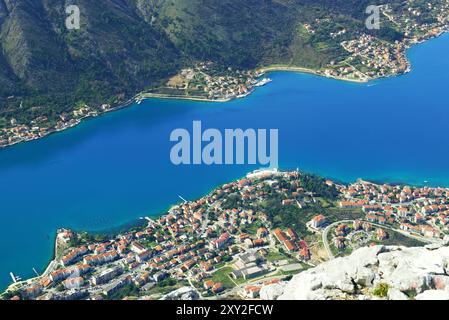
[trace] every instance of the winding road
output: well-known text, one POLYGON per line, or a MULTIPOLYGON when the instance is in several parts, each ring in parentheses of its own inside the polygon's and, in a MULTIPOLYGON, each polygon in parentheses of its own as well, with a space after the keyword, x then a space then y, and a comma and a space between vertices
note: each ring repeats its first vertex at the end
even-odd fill
MULTIPOLYGON (((405 231, 400 229, 396 229, 389 226, 371 222, 363 220, 360 221, 371 223, 371 225, 389 230, 395 232, 399 233, 405 236, 425 243, 432 244, 442 244, 442 239, 428 238, 418 235, 411 234, 405 231)), ((331 229, 337 225, 344 223, 353 223, 355 220, 341 220, 328 225, 323 231, 322 236, 323 244, 328 255, 330 260, 334 259, 335 257, 330 248, 328 240, 328 234, 331 229)))

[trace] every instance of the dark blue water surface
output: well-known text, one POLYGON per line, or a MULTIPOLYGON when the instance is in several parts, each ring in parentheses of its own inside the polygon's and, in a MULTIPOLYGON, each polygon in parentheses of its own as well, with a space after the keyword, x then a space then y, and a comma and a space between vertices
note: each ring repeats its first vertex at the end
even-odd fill
POLYGON ((199 197, 218 185, 242 176, 258 166, 175 166, 171 164, 169 135, 174 128, 191 128, 193 120, 202 120, 203 127, 224 128, 279 128, 279 155, 281 167, 302 169, 348 182, 360 178, 416 184, 421 184, 425 181, 434 186, 449 186, 449 34, 412 48, 408 53, 414 71, 404 76, 380 80, 367 84, 349 83, 311 75, 291 73, 271 73, 273 82, 247 98, 226 103, 208 103, 168 100, 149 100, 139 105, 87 121, 77 127, 41 140, 12 147, 0 151, 0 288, 10 283, 10 270, 25 278, 33 275, 32 267, 42 271, 52 256, 55 231, 59 227, 67 227, 83 230, 96 231, 114 227, 146 215, 157 215, 179 200, 178 195, 191 199, 199 197))

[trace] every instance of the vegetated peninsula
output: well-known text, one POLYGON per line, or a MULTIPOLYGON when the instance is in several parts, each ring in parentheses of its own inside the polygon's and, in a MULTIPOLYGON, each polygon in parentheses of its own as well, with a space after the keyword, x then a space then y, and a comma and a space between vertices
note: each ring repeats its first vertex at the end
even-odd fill
MULTIPOLYGON (((392 251, 391 259, 409 251, 397 252, 399 247, 391 247, 386 251, 382 246, 422 247, 427 244, 436 247, 442 245, 448 232, 449 214, 449 189, 398 185, 377 184, 360 180, 347 186, 312 175, 295 171, 262 170, 248 174, 245 178, 223 185, 202 198, 173 206, 166 214, 156 219, 147 218, 147 224, 112 236, 91 235, 62 229, 57 233, 55 258, 40 277, 13 283, 3 295, 3 299, 170 299, 210 299, 251 298, 274 299, 284 293, 285 297, 315 297, 319 295, 338 298, 355 296, 357 288, 351 285, 350 273, 336 285, 336 290, 326 290, 330 286, 323 284, 323 289, 306 287, 296 293, 294 285, 314 275, 315 279, 323 283, 332 281, 319 274, 339 264, 342 258, 355 253, 352 259, 362 263, 358 256, 369 257, 381 267, 386 260, 381 258, 381 253, 392 251), (296 275, 291 284, 284 284, 296 275), (378 249, 366 249, 373 246, 378 249)), ((405 282, 396 278, 370 281, 368 273, 359 272, 360 280, 366 279, 363 288, 365 297, 384 295, 383 281, 396 289, 412 294, 405 282)), ((415 290, 417 295, 428 288, 423 284, 415 290)), ((337 282, 343 273, 333 272, 337 282)), ((404 293, 396 292, 396 296, 405 297, 404 293)))
POLYGON ((80 0, 81 26, 80 30, 68 30, 65 26, 65 0, 0 0, 0 143, 0 147, 31 140, 77 125, 82 119, 117 109, 134 101, 149 97, 181 98, 211 101, 223 101, 248 95, 258 85, 262 85, 258 78, 269 70, 294 70, 352 81, 363 81, 407 72, 410 67, 404 55, 405 49, 410 45, 438 35, 448 28, 448 3, 444 0, 431 1, 413 0, 375 1, 381 8, 380 29, 369 30, 364 24, 368 16, 366 9, 374 1, 362 0, 328 1, 324 0, 163 0, 80 0))

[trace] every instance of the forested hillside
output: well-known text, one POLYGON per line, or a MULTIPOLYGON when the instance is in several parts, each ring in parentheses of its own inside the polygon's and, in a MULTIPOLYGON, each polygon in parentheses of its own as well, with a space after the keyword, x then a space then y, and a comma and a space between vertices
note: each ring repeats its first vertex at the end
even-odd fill
MULTIPOLYGON (((364 28, 365 8, 373 1, 359 0, 179 0, 0 0, 0 128, 8 124, 12 116, 21 124, 43 115, 52 120, 64 111, 68 111, 81 104, 98 105, 104 103, 118 103, 145 89, 159 84, 182 68, 198 61, 210 60, 225 66, 247 69, 278 63, 317 68, 345 54, 338 42, 329 37, 329 32, 345 26, 349 31, 348 35, 364 28), (69 31, 65 26, 66 17, 65 8, 72 3, 78 5, 81 13, 81 29, 69 31), (303 33, 303 24, 322 18, 321 28, 311 36, 303 33)), ((385 32, 387 37, 398 36, 393 32, 385 32)))

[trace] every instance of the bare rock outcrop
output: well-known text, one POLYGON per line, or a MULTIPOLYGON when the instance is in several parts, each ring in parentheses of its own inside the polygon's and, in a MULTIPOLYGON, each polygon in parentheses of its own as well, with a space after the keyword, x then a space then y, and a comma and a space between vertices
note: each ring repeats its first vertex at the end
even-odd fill
POLYGON ((199 295, 196 289, 192 287, 182 287, 163 296, 160 300, 197 300, 199 299, 199 295))
MULTIPOLYGON (((283 293, 277 298, 282 300, 338 299, 389 299, 394 300, 415 299, 449 299, 449 276, 447 272, 449 263, 449 247, 419 247, 413 248, 394 246, 372 246, 358 249, 348 256, 332 260, 294 276, 288 283, 283 286, 283 293)), ((277 287, 277 292, 282 291, 277 287)))
POLYGON ((275 300, 284 293, 284 284, 280 283, 276 283, 274 284, 267 285, 261 288, 260 293, 260 298, 264 300, 275 300))

